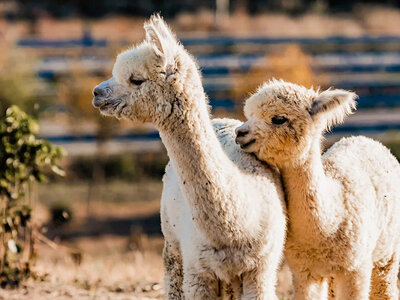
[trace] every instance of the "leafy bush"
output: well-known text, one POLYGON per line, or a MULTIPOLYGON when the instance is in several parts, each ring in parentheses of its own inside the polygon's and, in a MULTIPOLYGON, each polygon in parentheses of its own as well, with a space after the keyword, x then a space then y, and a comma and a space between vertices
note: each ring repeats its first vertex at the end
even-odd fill
POLYGON ((64 171, 57 166, 63 154, 62 148, 52 146, 49 142, 36 138, 39 128, 38 123, 16 106, 11 106, 0 120, 0 203, 1 207, 0 216, 0 286, 17 285, 25 277, 30 275, 30 263, 33 253, 32 229, 30 222, 32 210, 27 203, 31 193, 33 182, 43 182, 46 178, 43 172, 48 169, 56 174, 63 175, 64 171))

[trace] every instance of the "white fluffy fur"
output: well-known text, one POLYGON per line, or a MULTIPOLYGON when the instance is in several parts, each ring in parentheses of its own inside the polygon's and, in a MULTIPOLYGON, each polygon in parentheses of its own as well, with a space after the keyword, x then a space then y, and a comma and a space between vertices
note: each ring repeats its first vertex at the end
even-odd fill
POLYGON ((281 81, 272 81, 264 86, 246 102, 245 111, 248 121, 240 128, 241 134, 236 140, 248 151, 256 153, 258 157, 278 167, 281 172, 288 201, 288 215, 289 219, 287 243, 285 251, 287 259, 294 274, 295 299, 326 299, 325 283, 329 280, 331 287, 331 296, 340 299, 398 299, 397 278, 400 250, 400 166, 389 150, 379 143, 365 137, 357 137, 345 138, 334 144, 325 154, 321 155, 320 143, 323 131, 329 126, 342 120, 355 106, 355 94, 341 90, 329 90, 321 93, 317 91, 281 81), (273 116, 284 116, 288 120, 282 124, 273 124, 273 116))
MULTIPOLYGON (((162 227, 165 238, 164 258, 165 270, 165 286, 168 299, 205 299, 215 299, 221 295, 220 281, 231 288, 239 299, 275 299, 276 273, 283 249, 285 233, 285 216, 283 195, 278 174, 250 155, 243 152, 234 142, 234 130, 241 122, 225 119, 211 122, 198 68, 193 59, 178 42, 160 17, 155 16, 145 25, 146 41, 118 55, 113 71, 114 77, 96 87, 93 103, 103 114, 145 122, 151 122, 158 128, 171 160, 166 169, 161 207, 162 227)), ((233 292, 226 291, 229 297, 233 292)))

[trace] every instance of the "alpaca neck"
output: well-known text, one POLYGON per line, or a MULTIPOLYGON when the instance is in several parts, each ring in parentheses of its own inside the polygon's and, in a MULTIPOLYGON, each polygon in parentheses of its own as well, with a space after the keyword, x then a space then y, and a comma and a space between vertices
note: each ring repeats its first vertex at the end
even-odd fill
POLYGON ((243 220, 247 205, 240 204, 246 198, 241 195, 240 188, 241 184, 238 174, 239 170, 225 154, 212 126, 206 103, 206 97, 201 86, 194 92, 184 94, 184 99, 180 99, 179 103, 197 103, 192 108, 175 119, 173 123, 164 128, 160 128, 160 136, 167 149, 169 156, 180 181, 180 186, 189 204, 193 219, 200 229, 205 232, 205 236, 217 245, 222 245, 234 242, 242 235, 238 228, 244 228, 239 223, 243 220))
POLYGON ((331 178, 326 176, 321 157, 320 145, 318 140, 311 148, 307 157, 299 163, 287 163, 281 169, 283 181, 288 198, 288 211, 290 223, 289 226, 292 235, 309 241, 313 236, 318 239, 329 236, 336 232, 342 220, 342 212, 343 206, 340 200, 340 187, 336 181, 331 178))

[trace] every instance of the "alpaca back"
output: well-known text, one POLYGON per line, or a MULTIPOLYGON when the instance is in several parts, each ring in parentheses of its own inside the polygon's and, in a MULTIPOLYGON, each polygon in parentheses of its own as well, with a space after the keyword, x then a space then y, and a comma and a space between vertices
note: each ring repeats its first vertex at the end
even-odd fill
POLYGON ((277 184, 273 189, 280 189, 279 175, 276 169, 272 169, 268 164, 257 159, 253 154, 249 154, 243 151, 240 147, 235 141, 236 136, 235 129, 241 125, 242 125, 242 122, 238 120, 225 118, 221 119, 216 118, 212 120, 212 124, 215 130, 217 136, 225 152, 230 159, 242 170, 247 173, 258 174, 265 176, 267 181, 269 180, 277 184))
POLYGON ((284 201, 284 195, 280 178, 280 176, 276 168, 271 167, 268 164, 257 159, 255 155, 244 152, 235 141, 236 136, 235 129, 243 123, 238 120, 225 118, 221 119, 216 118, 212 120, 212 124, 215 130, 217 136, 226 154, 243 173, 244 177, 248 177, 252 181, 258 181, 259 183, 260 190, 254 192, 263 193, 264 194, 269 206, 274 206, 279 205, 285 209, 286 205, 284 201))
POLYGON ((398 237, 398 229, 400 226, 400 165, 396 159, 385 146, 378 142, 365 137, 359 136, 360 137, 343 138, 332 146, 323 156, 324 167, 327 175, 338 180, 342 183, 345 204, 348 208, 349 216, 349 220, 361 220, 361 224, 369 228, 368 233, 370 237, 369 241, 374 240, 377 246, 373 250, 373 257, 375 261, 386 258, 385 255, 393 252, 392 249, 397 248, 400 241, 400 237, 398 237))

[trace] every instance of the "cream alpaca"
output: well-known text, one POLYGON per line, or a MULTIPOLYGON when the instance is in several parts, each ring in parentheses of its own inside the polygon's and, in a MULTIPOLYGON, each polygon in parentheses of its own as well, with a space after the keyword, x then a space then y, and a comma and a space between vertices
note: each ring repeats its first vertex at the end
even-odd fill
POLYGON ((320 144, 323 132, 332 125, 336 124, 354 109, 356 94, 342 90, 329 90, 321 92, 281 81, 273 80, 263 86, 247 100, 244 110, 248 121, 237 129, 237 140, 245 151, 255 153, 260 159, 278 167, 281 172, 285 189, 288 199, 288 234, 285 253, 294 275, 295 299, 317 299, 326 298, 323 289, 327 279, 333 278, 333 292, 337 299, 398 299, 397 278, 400 250, 399 246, 400 230, 400 165, 387 148, 377 142, 365 137, 344 138, 335 144, 322 156, 320 144))
POLYGON ((146 39, 139 45, 118 55, 113 71, 113 77, 95 88, 93 103, 103 114, 145 122, 152 122, 158 129, 171 161, 166 170, 161 207, 162 227, 165 238, 164 259, 166 272, 165 283, 168 299, 182 299, 184 293, 185 299, 216 299, 218 295, 218 279, 237 287, 242 283, 241 299, 275 299, 276 272, 283 249, 285 230, 285 220, 283 196, 278 175, 241 150, 234 142, 234 128, 241 124, 234 120, 217 120, 211 123, 206 99, 197 65, 193 59, 178 42, 160 17, 155 16, 145 25, 146 39))

